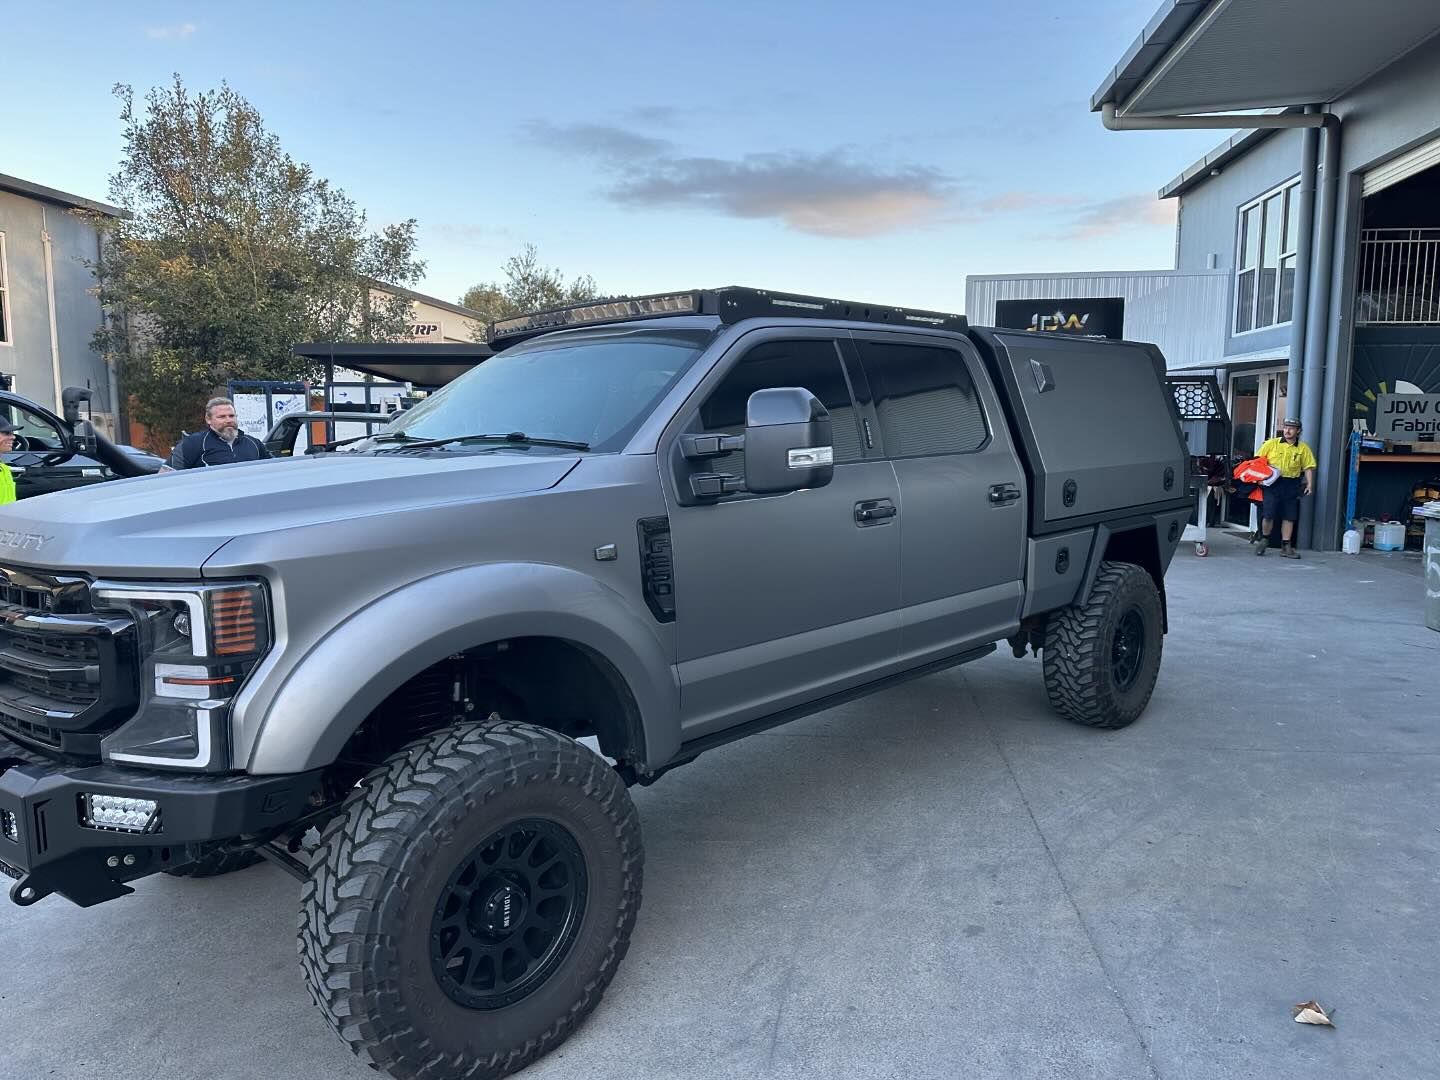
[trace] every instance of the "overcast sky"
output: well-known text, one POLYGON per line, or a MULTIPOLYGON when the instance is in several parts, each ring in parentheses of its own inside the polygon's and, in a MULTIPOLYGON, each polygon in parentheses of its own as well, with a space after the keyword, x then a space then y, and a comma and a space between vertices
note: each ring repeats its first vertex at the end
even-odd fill
MULTIPOLYGON (((1110 133, 1089 110, 1090 95, 1154 12, 1157 0, 813 0, 803 5, 782 0, 426 3, 191 3, 69 4, 63 29, 46 17, 44 34, 10 36, 0 69, 0 172, 102 200, 121 148, 113 83, 131 83, 138 95, 178 72, 193 89, 227 82, 256 106, 289 152, 347 191, 379 223, 416 216, 428 272, 422 290, 453 301, 474 282, 496 276, 505 258, 527 242, 567 273, 591 273, 607 291, 633 293, 740 283, 866 301, 960 310, 966 273, 1169 268, 1174 255, 1174 201, 1158 202, 1155 191, 1221 139, 1223 132, 1110 133)), ((35 19, 33 5, 0 0, 0 23, 15 28, 35 19)))

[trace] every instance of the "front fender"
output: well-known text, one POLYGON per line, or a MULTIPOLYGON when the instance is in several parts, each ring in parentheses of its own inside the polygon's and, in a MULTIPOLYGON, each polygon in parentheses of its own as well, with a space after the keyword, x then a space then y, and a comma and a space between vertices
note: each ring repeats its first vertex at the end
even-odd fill
POLYGON ((604 657, 624 679, 638 709, 645 737, 645 761, 651 764, 667 762, 679 750, 679 691, 673 664, 650 627, 650 614, 631 605, 615 589, 579 572, 548 564, 500 563, 455 569, 405 586, 360 609, 330 631, 299 660, 291 662, 258 727, 245 769, 254 774, 293 773, 332 764, 353 731, 387 696, 412 677, 447 656, 491 641, 528 636, 558 637, 585 646, 604 657))

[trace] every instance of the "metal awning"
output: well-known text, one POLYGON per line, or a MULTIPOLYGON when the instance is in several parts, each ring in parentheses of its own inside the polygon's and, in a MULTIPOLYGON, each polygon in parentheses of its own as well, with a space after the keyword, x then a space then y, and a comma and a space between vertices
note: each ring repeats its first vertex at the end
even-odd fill
POLYGON ((409 383, 432 390, 448 383, 496 353, 487 343, 307 343, 294 346, 295 355, 346 368, 386 380, 409 383))
POLYGON ((1167 0, 1092 97, 1092 111, 1112 103, 1120 113, 1137 116, 1216 112, 1328 103, 1338 99, 1440 31, 1440 3, 1431 0, 1179 0, 1167 0))

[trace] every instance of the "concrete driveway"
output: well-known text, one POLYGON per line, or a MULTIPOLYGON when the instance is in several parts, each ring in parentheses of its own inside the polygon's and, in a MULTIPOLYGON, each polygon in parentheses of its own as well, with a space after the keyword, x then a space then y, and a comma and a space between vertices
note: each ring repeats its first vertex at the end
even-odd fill
MULTIPOLYGON (((1440 1077, 1440 636, 1421 625, 1418 562, 1409 556, 1254 558, 1242 541, 1218 539, 1204 561, 1183 546, 1170 575, 1173 625, 1159 687, 1148 714, 1130 730, 1111 734, 1075 728, 1049 714, 1036 661, 998 655, 718 750, 636 794, 648 845, 645 901, 629 956, 601 1006, 570 1042, 524 1075, 539 1078, 967 1077, 1239 1078, 1440 1077), (1293 1024, 1290 1006, 1313 996, 1336 1011, 1336 1030, 1293 1024)), ((148 879, 135 896, 85 912, 53 898, 32 909, 0 908, 0 1077, 358 1080, 375 1075, 354 1060, 308 1002, 293 949, 298 884, 268 866, 210 882, 148 879)))

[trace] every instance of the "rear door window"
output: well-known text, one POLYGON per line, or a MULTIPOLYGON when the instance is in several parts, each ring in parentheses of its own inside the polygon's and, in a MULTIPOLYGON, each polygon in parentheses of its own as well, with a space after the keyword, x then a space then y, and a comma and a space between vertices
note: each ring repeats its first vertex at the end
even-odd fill
POLYGON ((961 352, 951 348, 863 339, 856 341, 873 396, 887 457, 896 458, 975 452, 986 446, 990 435, 987 420, 972 375, 961 352))

